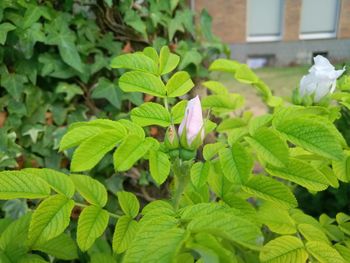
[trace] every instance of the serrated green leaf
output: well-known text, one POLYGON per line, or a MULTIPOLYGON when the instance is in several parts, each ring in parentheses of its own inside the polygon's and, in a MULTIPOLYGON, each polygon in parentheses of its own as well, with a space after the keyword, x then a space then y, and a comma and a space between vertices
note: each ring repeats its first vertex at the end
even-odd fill
POLYGON ((210 95, 206 97, 203 98, 201 102, 202 103, 202 107, 206 109, 211 108, 214 112, 219 113, 226 113, 231 112, 243 106, 244 104, 244 99, 241 95, 237 94, 226 94, 224 95, 210 95))
POLYGON ((150 102, 146 103, 145 103, 138 107, 134 108, 131 112, 131 117, 132 121, 141 126, 160 125, 158 126, 167 127, 171 124, 171 118, 169 112, 161 105, 157 103, 150 102))
POLYGON ((52 187, 56 192, 66 196, 67 198, 71 198, 74 195, 75 189, 74 185, 72 181, 69 176, 65 174, 51 169, 45 168, 40 169, 30 168, 26 168, 28 169, 24 169, 21 171, 28 174, 31 176, 38 176, 52 187))
POLYGON ((350 155, 348 154, 347 154, 340 160, 333 160, 332 163, 333 170, 336 176, 340 181, 345 182, 349 182, 350 180, 350 155))
POLYGON ((235 73, 237 70, 241 65, 241 64, 236 61, 225 59, 217 59, 210 65, 209 70, 212 71, 219 71, 231 73, 235 73))
POLYGON ((275 180, 266 176, 260 175, 258 176, 253 176, 241 187, 244 191, 257 197, 265 200, 272 201, 284 207, 289 208, 297 206, 297 201, 295 197, 291 191, 287 186, 282 183, 275 180))
POLYGON ((149 203, 143 208, 141 214, 145 216, 146 215, 152 214, 152 216, 163 215, 175 216, 176 214, 174 210, 174 207, 168 202, 161 200, 157 200, 149 203))
MULTIPOLYGON (((158 65, 159 61, 159 57, 157 52, 155 48, 151 47, 146 47, 145 49, 144 47, 143 54, 145 55, 153 60, 156 64, 157 65, 158 65)), ((156 68, 157 71, 157 66, 156 68)))
POLYGON ((24 172, 18 171, 4 171, 0 173, 0 199, 6 200, 10 199, 21 198, 30 198, 28 199, 44 198, 50 195, 50 190, 49 185, 39 178, 34 177, 31 175, 24 172))
POLYGON ((142 139, 146 138, 145 137, 145 133, 142 127, 136 124, 129 120, 123 119, 119 120, 119 121, 127 130, 127 134, 130 135, 136 135, 142 139))
POLYGON ((96 206, 104 207, 106 205, 107 201, 107 191, 103 184, 87 175, 73 174, 70 175, 70 176, 77 190, 81 195, 84 198, 91 204, 95 205, 96 206))
POLYGON ((160 97, 164 97, 166 95, 166 91, 165 86, 161 79, 161 78, 149 73, 136 71, 132 71, 124 74, 119 78, 119 85, 121 89, 125 92, 140 92, 160 97))
POLYGON ((109 216, 108 212, 100 207, 92 205, 84 208, 79 217, 77 229, 77 242, 79 247, 82 251, 86 251, 92 246, 96 239, 102 235, 106 228, 108 224, 109 216))
POLYGON ((204 185, 206 184, 207 180, 209 174, 210 164, 209 162, 201 163, 203 162, 198 162, 192 165, 190 173, 191 179, 191 180, 193 184, 196 188, 200 188, 204 185))
POLYGON ((41 256, 34 254, 28 254, 23 256, 16 262, 21 263, 48 263, 48 261, 44 260, 41 256))
POLYGON ((229 132, 235 130, 233 129, 243 128, 247 127, 247 124, 243 119, 239 118, 230 118, 223 120, 218 126, 217 131, 220 132, 229 132))
POLYGON ((343 258, 346 261, 344 262, 349 262, 350 258, 350 250, 349 248, 338 243, 334 245, 334 247, 343 258))
POLYGON ((300 185, 310 190, 315 191, 320 191, 325 190, 328 186, 328 182, 324 174, 323 174, 312 166, 306 162, 292 158, 290 159, 287 167, 275 167, 269 166, 266 170, 269 174, 291 181, 300 185))
POLYGON ((329 245, 323 242, 314 241, 310 241, 306 243, 306 248, 309 253, 316 259, 321 263, 344 263, 344 260, 340 255, 337 250, 333 248, 329 245))
POLYGON ((158 72, 157 64, 154 61, 154 60, 144 54, 140 52, 135 52, 137 53, 130 54, 126 54, 115 57, 111 62, 111 67, 114 68, 122 68, 147 72, 154 74, 157 74, 158 72))
POLYGON ((316 227, 311 224, 298 224, 298 230, 303 236, 307 241, 317 241, 324 242, 328 244, 330 244, 330 242, 327 237, 325 233, 320 230, 320 229, 316 227))
POLYGON ((258 218, 259 222, 266 225, 272 232, 280 234, 292 234, 296 233, 297 229, 296 228, 296 224, 292 218, 290 216, 287 209, 282 208, 277 206, 272 202, 265 202, 259 207, 258 218))
POLYGON ((46 242, 51 239, 56 237, 61 234, 66 228, 69 224, 71 211, 74 206, 74 201, 69 199, 62 195, 55 195, 48 198, 41 202, 34 212, 31 219, 28 236, 29 243, 31 246, 35 245, 39 245, 46 242))
POLYGON ((71 163, 71 171, 77 172, 82 171, 90 170, 103 158, 105 154, 113 149, 123 138, 121 135, 112 130, 107 130, 92 137, 81 143, 77 149, 74 152, 71 163))
POLYGON ((277 130, 286 136, 287 139, 293 143, 306 149, 307 150, 333 160, 341 160, 343 156, 342 148, 337 138, 333 133, 331 129, 324 123, 319 120, 307 118, 289 118, 275 125, 277 130))
POLYGON ((233 190, 234 186, 224 175, 219 160, 215 160, 211 162, 208 179, 208 183, 211 189, 216 195, 222 199, 225 199, 233 190))
POLYGON ((151 150, 149 156, 149 162, 150 172, 152 177, 155 181, 156 183, 160 185, 165 181, 169 174, 171 165, 168 155, 160 151, 151 150))
POLYGON ((218 154, 221 149, 225 147, 225 144, 221 142, 216 142, 218 143, 207 144, 204 146, 203 151, 203 156, 206 161, 208 161, 214 157, 214 156, 218 154))
POLYGON ((123 215, 119 218, 117 222, 113 237, 113 251, 118 254, 122 253, 128 249, 136 234, 138 227, 138 226, 137 222, 128 216, 123 215))
POLYGON ((246 151, 242 145, 237 143, 233 144, 231 149, 226 148, 219 150, 219 155, 223 173, 228 180, 237 184, 241 184, 247 181, 253 167, 253 161, 250 155, 246 151))
POLYGON ((252 136, 260 127, 263 127, 271 123, 272 119, 273 119, 273 115, 269 114, 265 114, 263 115, 254 117, 249 120, 249 132, 252 136))
POLYGON ((188 235, 184 229, 176 228, 164 232, 157 236, 149 245, 146 253, 144 258, 143 258, 142 262, 147 263, 159 262, 160 263, 167 263, 172 261, 175 257, 179 251, 183 243, 185 242, 188 235))
POLYGON ((140 207, 139 201, 138 200, 136 196, 132 193, 131 192, 121 191, 122 192, 117 192, 118 201, 121 207, 121 208, 125 214, 132 218, 134 218, 138 215, 140 207))
POLYGON ((168 81, 165 88, 166 88, 168 98, 169 97, 179 97, 186 94, 187 93, 194 87, 194 83, 192 81, 190 76, 187 72, 183 71, 179 71, 174 74, 168 81))
POLYGON ((183 120, 185 113, 186 108, 188 101, 186 100, 181 100, 171 108, 171 114, 173 121, 174 124, 179 124, 183 120))
MULTIPOLYGON (((108 253, 96 252, 98 253, 94 253, 91 255, 91 259, 90 263, 115 263, 117 262, 115 258, 109 253, 108 253)), ((106 1, 108 0, 104 0, 106 1)))
POLYGON ((165 231, 176 227, 179 221, 174 218, 170 216, 161 215, 156 218, 152 217, 146 221, 144 217, 139 223, 139 229, 137 232, 137 237, 132 241, 128 250, 126 251, 124 259, 125 263, 137 263, 141 262, 146 252, 145 248, 160 234, 165 231))
POLYGON ((283 236, 275 239, 267 243, 263 248, 260 254, 260 258, 261 262, 268 263, 275 263, 296 262, 301 263, 306 261, 308 257, 304 245, 301 240, 293 236, 283 236))
POLYGON ((67 149, 78 145, 89 138, 90 138, 102 132, 102 129, 98 127, 89 127, 81 126, 83 127, 78 127, 67 132, 62 138, 60 142, 60 146, 59 150, 62 151, 67 149))
POLYGON ((289 149, 286 142, 280 138, 277 132, 271 129, 265 127, 261 127, 256 131, 252 137, 245 137, 245 139, 252 147, 258 154, 260 158, 261 158, 267 162, 279 167, 283 167, 288 164, 289 158, 289 149))
POLYGON ((219 95, 223 95, 228 94, 228 90, 226 86, 224 86, 221 82, 215 81, 206 81, 202 83, 203 86, 207 88, 213 93, 219 95))
POLYGON ((178 64, 180 60, 180 58, 178 55, 172 54, 167 46, 163 46, 160 52, 159 65, 159 71, 160 75, 163 75, 168 73, 175 69, 178 64))
POLYGON ((136 162, 141 158, 154 146, 155 142, 153 138, 149 138, 143 139, 136 135, 129 135, 117 149, 114 153, 113 157, 114 161, 114 166, 117 171, 125 171, 130 169, 134 164, 136 162))
POLYGON ((59 259, 68 260, 72 260, 78 258, 77 246, 75 242, 69 235, 66 234, 62 234, 58 236, 37 246, 33 246, 33 250, 37 250, 43 252, 52 256, 59 259))
POLYGON ((227 213, 217 212, 217 213, 195 218, 188 224, 187 229, 195 233, 204 232, 213 234, 235 242, 241 245, 251 249, 258 249, 261 245, 263 241, 263 237, 259 229, 256 225, 249 221, 240 217, 232 215, 227 213))

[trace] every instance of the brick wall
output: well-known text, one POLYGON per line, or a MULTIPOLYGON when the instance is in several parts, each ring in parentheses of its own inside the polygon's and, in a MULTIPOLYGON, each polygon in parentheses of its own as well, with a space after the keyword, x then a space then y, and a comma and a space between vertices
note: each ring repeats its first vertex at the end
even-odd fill
POLYGON ((213 19, 213 32, 222 39, 225 43, 242 43, 246 41, 246 0, 195 0, 195 11, 199 13, 205 7, 213 19))
POLYGON ((301 14, 301 8, 302 0, 285 0, 284 19, 284 25, 282 35, 283 33, 283 40, 286 41, 295 41, 299 39, 299 33, 301 14))
POLYGON ((338 28, 338 38, 350 38, 350 0, 341 0, 340 18, 338 28))

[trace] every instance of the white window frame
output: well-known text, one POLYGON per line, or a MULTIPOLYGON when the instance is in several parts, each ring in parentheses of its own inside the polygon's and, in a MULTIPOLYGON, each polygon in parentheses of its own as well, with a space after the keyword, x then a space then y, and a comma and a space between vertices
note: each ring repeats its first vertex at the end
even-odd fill
MULTIPOLYGON (((271 35, 253 36, 249 36, 249 31, 248 33, 249 25, 249 11, 247 7, 246 14, 246 41, 249 42, 277 42, 282 40, 283 36, 284 25, 285 5, 285 0, 280 0, 281 4, 281 11, 280 15, 281 19, 280 30, 280 34, 278 35, 271 35)), ((249 0, 245 0, 247 1, 249 0)))
MULTIPOLYGON (((324 39, 329 39, 336 38, 339 24, 340 14, 341 4, 341 0, 337 0, 337 4, 335 18, 335 28, 334 32, 307 33, 301 33, 301 27, 299 30, 299 39, 302 40, 324 39)), ((301 15, 300 17, 300 28, 301 26, 301 15)))

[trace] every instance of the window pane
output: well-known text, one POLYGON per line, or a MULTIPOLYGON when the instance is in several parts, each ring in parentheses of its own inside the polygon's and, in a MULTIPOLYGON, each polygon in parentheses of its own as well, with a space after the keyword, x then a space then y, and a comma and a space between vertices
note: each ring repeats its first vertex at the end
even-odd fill
POLYGON ((303 0, 302 4, 301 23, 301 33, 307 34, 328 33, 336 33, 337 17, 339 0, 303 0))
POLYGON ((248 0, 248 36, 277 36, 281 35, 281 28, 283 0, 248 0))

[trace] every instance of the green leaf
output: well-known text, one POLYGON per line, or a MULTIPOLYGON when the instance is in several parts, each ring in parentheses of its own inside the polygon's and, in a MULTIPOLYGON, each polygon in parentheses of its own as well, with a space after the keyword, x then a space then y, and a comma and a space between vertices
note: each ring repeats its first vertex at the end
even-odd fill
POLYGON ((73 68, 82 73, 83 73, 84 69, 84 66, 82 62, 75 43, 75 35, 68 27, 62 26, 62 28, 59 32, 57 31, 50 31, 50 32, 47 38, 47 44, 52 45, 58 45, 59 52, 61 57, 63 61, 73 68))
POLYGON ((200 188, 206 184, 207 180, 209 174, 210 164, 209 162, 201 163, 203 162, 198 162, 192 165, 190 173, 191 179, 191 180, 193 184, 196 188, 200 188))
MULTIPOLYGON (((155 48, 151 47, 146 47, 145 49, 144 47, 143 54, 145 55, 153 60, 155 64, 158 65, 159 61, 159 57, 157 52, 155 48)), ((155 68, 155 74, 157 74, 157 66, 155 68)))
POLYGON ((296 207, 297 205, 297 201, 295 197, 291 191, 287 186, 280 182, 276 181, 276 180, 266 176, 261 175, 259 176, 252 176, 245 184, 242 188, 245 192, 262 199, 275 202, 275 203, 287 208, 296 207))
POLYGON ((165 97, 166 93, 165 85, 160 78, 152 74, 144 72, 135 71, 131 71, 124 74, 119 78, 119 85, 121 89, 125 92, 140 92, 160 97, 165 97))
POLYGON ((225 147, 225 144, 221 142, 216 142, 218 143, 207 144, 204 146, 203 151, 203 156, 206 161, 208 161, 214 157, 214 156, 218 154, 221 149, 225 147))
POLYGON ((129 135, 117 149, 114 153, 113 157, 114 161, 114 166, 117 171, 127 171, 155 145, 155 141, 153 138, 149 138, 143 139, 136 135, 129 135))
POLYGON ((211 189, 219 198, 224 199, 233 191, 235 191, 233 189, 235 186, 228 180, 226 176, 224 176, 221 165, 218 159, 213 161, 211 161, 211 162, 208 179, 208 183, 211 189))
POLYGON ((62 234, 58 236, 37 246, 33 246, 33 250, 37 250, 43 252, 59 259, 67 260, 71 260, 79 258, 78 257, 77 246, 75 242, 69 235, 65 234, 62 234))
POLYGON ((333 160, 332 163, 333 170, 336 176, 340 181, 345 182, 349 182, 350 180, 350 155, 348 154, 347 154, 340 160, 333 160))
POLYGON ((173 121, 174 124, 179 124, 183 120, 185 113, 186 108, 188 101, 186 100, 181 100, 175 105, 171 108, 171 114, 173 121))
POLYGON ((97 206, 103 207, 106 205, 107 201, 107 193, 106 189, 103 184, 87 175, 73 174, 70 175, 71 179, 72 179, 77 190, 81 195, 84 199, 85 199, 91 204, 97 206))
POLYGON ((229 213, 217 212, 217 213, 199 217, 195 218, 188 224, 187 229, 194 233, 198 233, 202 232, 209 233, 216 235, 235 242, 248 248, 253 249, 259 249, 263 241, 263 237, 261 233, 259 228, 253 223, 247 220, 229 213))
POLYGON ((46 263, 48 262, 41 257, 41 256, 34 254, 28 254, 23 256, 22 256, 18 262, 21 263, 46 263))
POLYGON ((163 127, 167 127, 171 124, 170 115, 168 111, 161 105, 157 103, 149 102, 147 102, 138 107, 133 109, 131 112, 131 117, 132 121, 141 126, 143 126, 158 125, 163 127))
POLYGON ((71 163, 71 171, 77 172, 80 171, 84 171, 92 169, 104 156, 107 153, 116 147, 117 143, 121 141, 123 138, 121 135, 112 130, 107 130, 88 139, 80 144, 78 148, 74 152, 71 163))
POLYGON ((1 23, 0 26, 0 44, 3 45, 5 44, 7 36, 7 33, 15 29, 16 29, 16 25, 15 27, 13 24, 5 22, 6 23, 1 23))
POLYGON ((129 247, 131 243, 135 237, 138 229, 138 223, 134 220, 128 216, 124 215, 119 218, 117 222, 113 237, 113 251, 118 254, 125 252, 129 247))
POLYGON ((136 31, 140 33, 144 39, 147 39, 146 25, 145 24, 140 17, 137 12, 131 9, 130 9, 125 12, 125 16, 123 17, 123 21, 128 25, 130 26, 136 31))
POLYGON ((304 245, 301 240, 293 236, 282 236, 268 242, 263 248, 260 254, 260 258, 261 262, 272 263, 298 262, 306 262, 308 255, 305 249, 304 245))
POLYGON ((228 94, 228 88, 225 86, 220 82, 216 81, 206 81, 202 83, 203 86, 207 88, 213 93, 219 95, 223 95, 228 94))
MULTIPOLYGON (((112 263, 117 263, 116 259, 110 253, 96 252, 97 253, 93 253, 90 258, 91 259, 90 263, 107 263, 105 262, 112 263)), ((108 0, 104 0, 106 1, 108 0)), ((113 0, 109 0, 111 1, 113 0)))
POLYGON ((171 229, 162 233, 155 238, 149 245, 144 258, 143 258, 142 262, 147 263, 159 262, 160 263, 167 263, 172 261, 178 253, 180 251, 181 247, 186 240, 188 234, 185 230, 178 228, 174 228, 176 229, 171 229))
POLYGON ((178 220, 170 216, 160 215, 156 217, 149 217, 151 218, 146 220, 145 216, 139 223, 139 229, 137 232, 137 238, 134 238, 130 245, 129 249, 127 250, 123 259, 124 263, 134 263, 141 262, 144 257, 146 252, 145 247, 148 247, 151 242, 158 236, 166 231, 166 230, 175 228, 178 224, 178 220))
POLYGON ((286 234, 295 234, 297 230, 296 228, 296 224, 293 219, 289 216, 288 210, 275 205, 273 202, 265 202, 260 206, 257 218, 261 223, 266 225, 272 232, 285 235, 286 234))
POLYGON ((91 93, 91 98, 98 99, 105 99, 111 103, 115 108, 119 109, 121 108, 122 98, 122 93, 120 89, 113 83, 107 79, 103 77, 101 77, 96 85, 93 90, 92 95, 91 93))
POLYGON ((194 83, 192 81, 190 76, 187 72, 183 71, 179 71, 174 74, 168 81, 165 88, 166 88, 168 98, 169 97, 178 97, 182 96, 186 94, 194 87, 194 83))
POLYGON ((168 73, 175 69, 178 64, 180 60, 180 58, 178 55, 172 54, 167 46, 163 46, 160 52, 159 65, 159 71, 160 75, 163 75, 168 73))
POLYGON ((66 102, 70 102, 72 98, 76 96, 77 95, 83 95, 84 93, 82 89, 77 84, 73 84, 62 82, 60 82, 56 88, 56 93, 65 93, 65 100, 66 102))
POLYGON ((44 243, 53 238, 54 238, 63 233, 63 232, 69 224, 71 211, 74 206, 74 201, 66 198, 68 197, 60 195, 54 195, 41 202, 32 215, 32 219, 30 223, 29 232, 28 236, 29 244, 34 245, 39 245, 44 243))
POLYGON ((74 195, 75 189, 74 185, 72 181, 69 176, 65 174, 51 169, 45 168, 40 169, 32 168, 29 168, 21 170, 25 173, 28 174, 33 177, 36 176, 40 177, 43 180, 53 188, 56 192, 66 196, 67 198, 71 198, 74 195))
POLYGON ((325 190, 328 186, 328 182, 324 174, 323 174, 312 166, 306 162, 299 160, 291 158, 287 166, 285 167, 275 167, 269 166, 266 170, 269 174, 291 181, 300 185, 312 191, 320 191, 325 190))
POLYGON ((16 171, 4 171, 0 173, 0 199, 6 200, 10 199, 21 198, 30 198, 28 199, 44 198, 50 195, 50 189, 48 185, 43 181, 39 178, 33 176, 24 172, 16 171))
POLYGON ((284 134, 288 140, 295 144, 304 148, 307 150, 333 160, 341 160, 343 156, 342 148, 336 136, 334 136, 333 131, 326 124, 319 120, 308 118, 293 118, 287 117, 289 118, 275 124, 277 130, 284 134))
POLYGON ((111 67, 114 68, 122 68, 141 71, 150 73, 155 74, 157 75, 158 71, 157 65, 154 60, 144 54, 140 52, 135 52, 137 53, 130 54, 126 54, 115 57, 111 62, 111 67))
POLYGON ((268 128, 262 127, 257 130, 252 137, 245 137, 245 139, 252 147, 258 154, 260 158, 271 164, 275 166, 282 167, 288 164, 289 158, 289 149, 287 143, 281 139, 277 132, 273 130, 268 128))
POLYGON ((212 71, 219 71, 231 73, 235 73, 241 65, 239 62, 231 60, 225 59, 217 59, 210 65, 209 70, 212 71))
POLYGON ((102 129, 98 127, 89 127, 81 126, 83 127, 78 127, 68 131, 63 137, 60 142, 60 146, 59 150, 62 151, 73 147, 78 145, 89 138, 90 138, 101 133, 102 129))
POLYGON ((160 151, 151 150, 149 156, 149 166, 151 175, 157 184, 161 185, 167 178, 170 172, 171 163, 170 163, 168 155, 160 151))
POLYGON ((100 207, 92 205, 84 208, 79 217, 77 229, 77 242, 79 247, 82 251, 86 251, 92 246, 96 239, 102 235, 107 227, 109 218, 108 212, 100 207))
POLYGON ((234 183, 241 184, 247 181, 253 167, 253 160, 241 144, 235 143, 237 144, 233 144, 231 149, 226 148, 219 150, 219 155, 223 173, 227 179, 234 183))
POLYGON ((298 230, 303 236, 307 241, 317 241, 324 242, 328 244, 330 244, 330 242, 327 237, 325 233, 318 228, 314 226, 311 224, 298 224, 298 230))
POLYGON ((206 9, 203 9, 200 14, 200 22, 201 28, 200 26, 203 35, 207 41, 212 41, 214 40, 214 36, 212 32, 212 18, 206 9))
POLYGON ((202 103, 202 107, 206 109, 211 108, 214 112, 219 113, 225 113, 233 111, 243 106, 244 104, 244 99, 241 95, 237 94, 228 94, 224 95, 210 95, 206 97, 203 98, 201 102, 202 103))
POLYGON ((123 119, 122 119, 118 121, 122 124, 123 124, 124 127, 126 127, 129 135, 136 135, 142 139, 146 138, 145 137, 145 133, 142 127, 136 124, 129 120, 123 119))
POLYGON ((249 120, 249 133, 252 135, 254 135, 257 130, 259 130, 260 127, 263 127, 270 124, 273 118, 273 115, 269 114, 267 114, 263 115, 254 117, 249 120))
POLYGON ((324 242, 313 241, 311 242, 307 242, 306 244, 306 248, 309 253, 317 260, 321 263, 344 263, 344 260, 340 255, 337 250, 332 247, 324 242))
POLYGON ((2 74, 1 78, 1 82, 0 85, 5 88, 10 95, 16 100, 20 100, 21 96, 23 93, 24 87, 24 83, 28 82, 27 81, 27 77, 23 75, 12 73, 10 74, 2 74))
POLYGON ((240 82, 243 83, 250 84, 254 84, 260 81, 259 80, 259 79, 253 71, 245 64, 241 64, 241 65, 237 70, 235 73, 235 79, 240 82))
POLYGON ((136 196, 132 193, 131 192, 121 191, 122 192, 117 192, 117 195, 119 203, 121 208, 125 214, 132 218, 134 218, 138 215, 140 207, 139 201, 138 200, 136 196))

